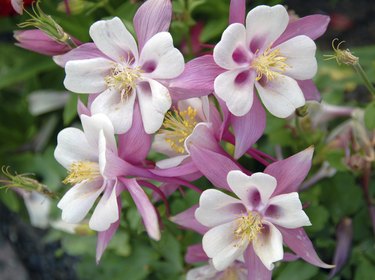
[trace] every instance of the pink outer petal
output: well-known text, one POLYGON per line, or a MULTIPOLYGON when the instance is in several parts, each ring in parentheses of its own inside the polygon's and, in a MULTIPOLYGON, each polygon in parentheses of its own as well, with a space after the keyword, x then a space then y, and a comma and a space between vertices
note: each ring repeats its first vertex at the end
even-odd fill
POLYGON ((305 35, 309 37, 314 40, 318 38, 324 34, 330 21, 329 16, 320 15, 312 15, 301 18, 291 23, 289 23, 286 29, 282 35, 276 40, 273 46, 277 46, 279 44, 288 40, 289 39, 299 35, 305 35))
POLYGON ((318 256, 316 252, 313 247, 312 243, 305 232, 303 228, 292 229, 288 229, 281 227, 277 227, 280 232, 282 233, 283 237, 283 242, 299 256, 306 261, 316 266, 329 269, 334 267, 323 262, 318 256))
POLYGON ((130 163, 135 164, 142 162, 147 156, 151 146, 152 136, 144 131, 144 129, 141 117, 138 103, 136 103, 134 109, 133 123, 130 129, 125 134, 119 135, 118 139, 119 151, 119 156, 123 159, 130 163))
POLYGON ((85 43, 72 50, 67 53, 60 55, 54 56, 53 59, 55 63, 62 67, 65 67, 66 63, 71 60, 81 60, 93 58, 102 57, 109 59, 106 55, 101 52, 95 45, 94 43, 85 43))
POLYGON ((195 212, 196 210, 199 206, 198 205, 194 205, 188 209, 170 218, 171 221, 185 228, 190 229, 198 233, 203 235, 205 233, 209 230, 209 228, 203 225, 196 220, 195 216, 195 212))
POLYGON ((233 161, 223 153, 214 152, 205 148, 200 147, 196 145, 191 145, 189 148, 190 154, 193 161, 199 170, 216 186, 227 190, 231 190, 227 182, 226 177, 229 171, 234 170, 241 170, 234 161, 233 161))
POLYGON ((321 100, 321 95, 313 81, 314 80, 301 80, 303 81, 297 80, 297 82, 303 93, 306 100, 307 101, 316 101, 320 102, 321 100))
POLYGON ((187 248, 187 251, 185 257, 185 261, 190 264, 200 262, 205 262, 209 260, 208 256, 206 254, 203 249, 202 245, 200 243, 198 244, 192 245, 187 248))
POLYGON ((310 147, 286 159, 275 162, 271 164, 266 168, 264 172, 276 178, 277 182, 277 186, 275 191, 272 196, 284 193, 289 193, 298 191, 300 185, 307 175, 311 167, 311 163, 314 149, 310 147))
POLYGON ((148 0, 138 9, 133 19, 134 26, 137 36, 139 48, 140 52, 141 51, 146 42, 153 36, 157 33, 169 30, 169 28, 172 16, 172 5, 171 0, 148 0))
POLYGON ((52 56, 56 55, 60 55, 68 52, 71 48, 64 44, 56 42, 43 32, 38 29, 33 29, 29 30, 18 30, 14 31, 14 38, 19 42, 15 45, 41 54, 52 56))
POLYGON ((160 240, 160 233, 157 213, 154 207, 146 194, 140 186, 135 179, 127 179, 123 178, 120 180, 124 183, 133 199, 141 216, 147 232, 150 237, 155 240, 160 240))
POLYGON ((186 162, 179 166, 166 169, 159 169, 149 170, 153 173, 159 176, 172 177, 178 177, 193 174, 199 171, 195 164, 190 160, 186 162))
POLYGON ((246 0, 231 0, 230 5, 229 20, 229 24, 235 23, 239 23, 243 24, 245 20, 246 4, 246 0))
POLYGON ((266 124, 266 114, 264 109, 257 95, 254 95, 254 99, 253 104, 249 112, 242 117, 238 117, 234 115, 231 115, 231 122, 233 129, 235 137, 235 147, 234 158, 237 159, 241 157, 263 134, 266 124))
POLYGON ((78 99, 77 106, 77 112, 79 116, 83 114, 84 115, 91 116, 91 112, 90 111, 84 104, 80 99, 78 99))
POLYGON ((268 270, 264 265, 257 255, 256 255, 254 251, 253 246, 248 246, 248 247, 244 254, 245 262, 248 272, 248 280, 271 280, 272 275, 272 271, 268 270))
POLYGON ((219 67, 215 62, 212 55, 205 55, 192 60, 187 63, 183 72, 180 76, 176 78, 169 81, 169 88, 171 96, 173 100, 178 100, 207 95, 213 92, 214 88, 214 81, 217 76, 225 71, 225 70, 219 67))
MULTIPOLYGON (((118 228, 120 223, 120 219, 113 223, 112 223, 110 227, 105 231, 98 232, 98 236, 96 250, 96 263, 99 264, 101 258, 110 241, 116 232, 118 228)), ((117 199, 118 211, 120 217, 120 215, 122 206, 121 205, 121 199, 119 196, 117 199)))

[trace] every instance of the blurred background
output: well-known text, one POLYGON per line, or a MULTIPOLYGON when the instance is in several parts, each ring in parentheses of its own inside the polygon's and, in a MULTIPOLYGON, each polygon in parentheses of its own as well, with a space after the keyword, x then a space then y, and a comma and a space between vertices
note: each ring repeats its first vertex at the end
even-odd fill
MULTIPOLYGON (((127 195, 123 195, 124 209, 120 227, 98 266, 95 262, 96 234, 84 223, 73 226, 62 223, 56 204, 68 188, 61 183, 67 172, 53 158, 57 133, 66 126, 79 126, 76 107, 78 97, 85 101, 85 97, 66 92, 63 86, 64 70, 55 64, 50 56, 35 53, 15 45, 14 31, 22 29, 17 25, 30 18, 29 14, 18 15, 13 11, 8 0, 0 0, 0 146, 1 186, 9 185, 9 177, 22 176, 38 180, 39 192, 18 191, 11 187, 0 189, 0 279, 133 279, 181 279, 192 266, 184 263, 184 255, 188 245, 200 242, 201 237, 195 233, 182 230, 165 218, 162 239, 159 243, 149 240, 132 201, 127 195)), ((301 195, 313 226, 306 229, 322 259, 328 263, 335 263, 338 267, 331 274, 332 279, 375 279, 375 255, 374 238, 375 210, 373 206, 375 187, 373 168, 374 139, 373 128, 374 114, 368 114, 366 126, 349 114, 316 123, 311 109, 309 115, 294 121, 268 118, 266 132, 256 147, 272 155, 286 157, 311 145, 316 147, 313 169, 301 195), (337 135, 341 135, 340 126, 356 123, 362 124, 361 133, 352 133, 345 148, 337 144, 337 135)), ((260 4, 272 5, 277 4, 287 5, 292 19, 314 14, 330 15, 331 20, 327 33, 317 40, 319 71, 315 81, 326 104, 370 111, 371 95, 361 79, 350 66, 337 64, 335 60, 324 60, 323 54, 332 54, 331 41, 336 38, 346 41, 340 48, 349 48, 359 59, 370 80, 375 81, 375 6, 372 0, 326 0, 304 1, 300 0, 274 1, 248 1, 247 11, 260 4)), ((171 30, 175 45, 184 53, 186 60, 212 51, 212 45, 218 42, 228 22, 229 0, 173 0, 174 15, 171 30)), ((51 15, 67 32, 82 42, 90 41, 88 31, 91 24, 100 19, 119 16, 132 32, 132 17, 142 1, 110 0, 85 1, 81 0, 64 1, 42 0, 40 5, 44 12, 51 15)), ((300 261, 291 263, 280 263, 275 269, 273 278, 281 280, 327 279, 329 272, 300 261)), ((198 202, 198 195, 190 191, 173 194, 169 200, 173 216, 198 202)), ((264 168, 247 157, 240 162, 251 170, 260 170, 264 168)), ((194 183, 203 188, 210 187, 208 181, 201 179, 194 183)), ((156 201, 159 212, 165 217, 165 205, 156 201)), ((151 154, 150 159, 155 160, 158 155, 151 154)), ((28 11, 32 11, 30 6, 25 6, 28 11)))

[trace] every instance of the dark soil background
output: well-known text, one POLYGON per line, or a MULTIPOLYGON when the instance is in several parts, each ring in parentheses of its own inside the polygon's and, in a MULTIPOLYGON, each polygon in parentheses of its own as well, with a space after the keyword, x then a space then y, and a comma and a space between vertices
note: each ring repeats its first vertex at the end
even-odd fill
POLYGON ((371 45, 375 43, 375 1, 371 0, 316 0, 312 1, 290 0, 283 1, 288 7, 296 12, 300 17, 312 14, 325 14, 331 16, 331 21, 328 29, 325 35, 318 41, 319 47, 324 48, 330 48, 332 40, 335 38, 346 41, 345 47, 361 46, 366 45, 371 45))

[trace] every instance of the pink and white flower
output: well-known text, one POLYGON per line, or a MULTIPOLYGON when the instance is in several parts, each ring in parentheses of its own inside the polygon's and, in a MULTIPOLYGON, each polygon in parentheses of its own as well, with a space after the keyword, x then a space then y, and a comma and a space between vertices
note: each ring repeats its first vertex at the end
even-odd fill
POLYGON ((271 197, 276 188, 277 182, 274 177, 263 173, 258 173, 248 176, 240 171, 230 171, 227 177, 229 185, 239 199, 233 197, 213 189, 207 190, 201 195, 200 206, 195 213, 196 219, 204 225, 212 228, 203 236, 203 247, 208 256, 212 258, 214 267, 219 270, 224 270, 238 258, 242 256, 249 245, 253 246, 255 253, 270 271, 273 267, 273 263, 283 259, 282 235, 275 225, 287 228, 296 228, 311 225, 310 221, 302 209, 302 205, 296 192, 271 197))
POLYGON ((138 37, 138 44, 120 19, 116 17, 110 20, 104 20, 94 23, 90 29, 90 35, 94 42, 95 46, 87 44, 67 55, 63 58, 57 58, 57 61, 70 60, 65 64, 66 76, 64 84, 67 89, 78 93, 99 94, 92 104, 91 108, 92 114, 103 113, 109 117, 114 125, 115 132, 120 134, 128 131, 132 124, 133 118, 133 110, 136 99, 139 104, 145 131, 150 134, 158 130, 162 124, 165 114, 171 106, 172 102, 168 88, 162 83, 178 76, 184 71, 184 59, 182 55, 173 45, 171 34, 165 31, 169 25, 170 19, 167 15, 171 12, 170 1, 148 0, 138 11, 134 19, 135 27, 138 37), (96 49, 94 53, 88 54, 90 49, 96 49), (154 20, 153 16, 161 16, 154 20))
MULTIPOLYGON (((270 164, 263 173, 255 173, 249 176, 237 170, 228 172, 227 181, 229 186, 238 198, 233 197, 214 189, 207 190, 201 195, 199 208, 195 212, 195 219, 204 226, 210 228, 204 235, 202 244, 205 252, 212 260, 214 267, 219 270, 224 270, 238 259, 244 258, 247 268, 254 275, 262 275, 264 279, 270 279, 274 262, 282 260, 284 256, 283 243, 290 247, 298 256, 314 265, 325 268, 333 267, 320 260, 302 227, 311 224, 303 209, 296 191, 306 176, 310 168, 313 149, 309 148, 289 158, 270 164)), ((195 224, 190 222, 188 227, 198 228, 195 224)))
POLYGON ((305 104, 305 98, 297 80, 309 80, 314 76, 317 70, 317 63, 315 57, 316 46, 312 39, 304 35, 298 35, 280 43, 276 42, 288 27, 289 17, 285 8, 279 4, 273 7, 259 6, 248 12, 246 19, 246 27, 240 23, 232 23, 224 32, 221 40, 214 49, 214 60, 218 65, 226 70, 215 79, 214 86, 216 95, 224 100, 230 112, 236 116, 243 116, 249 112, 252 107, 256 89, 265 107, 274 115, 281 118, 287 117, 293 113, 295 109, 305 104))
POLYGON ((76 128, 67 128, 61 131, 58 135, 57 146, 54 153, 56 160, 68 170, 68 175, 63 183, 74 185, 63 197, 59 202, 57 206, 62 210, 62 220, 69 223, 78 223, 83 220, 98 198, 103 193, 89 221, 90 228, 97 231, 105 231, 114 223, 119 219, 119 214, 117 202, 117 196, 119 191, 117 178, 120 174, 120 170, 116 167, 117 157, 117 149, 113 126, 109 119, 104 114, 98 114, 91 117, 83 115, 81 117, 83 131, 76 128))
MULTIPOLYGON (((220 116, 216 108, 209 101, 208 97, 203 97, 199 98, 192 98, 185 100, 178 101, 176 109, 167 113, 162 128, 155 136, 152 149, 168 156, 169 158, 156 162, 157 167, 164 169, 174 167, 189 159, 190 155, 188 144, 190 142, 198 139, 201 144, 208 146, 213 144, 208 140, 215 139, 214 137, 210 137, 204 134, 211 131, 212 135, 219 131, 220 125, 220 116), (207 141, 200 141, 204 137, 207 141)), ((214 140, 215 144, 218 141, 214 140)))

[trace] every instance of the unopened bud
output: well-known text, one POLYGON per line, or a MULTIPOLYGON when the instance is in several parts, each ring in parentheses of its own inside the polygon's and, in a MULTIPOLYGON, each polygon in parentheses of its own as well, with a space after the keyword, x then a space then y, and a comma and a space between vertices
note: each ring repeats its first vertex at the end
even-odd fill
POLYGON ((39 5, 39 0, 32 6, 33 14, 27 12, 31 18, 20 24, 18 26, 22 28, 29 27, 37 28, 45 33, 49 37, 57 42, 65 44, 71 47, 71 48, 76 47, 75 43, 72 39, 69 34, 65 33, 64 29, 49 15, 45 14, 42 10, 39 5))

